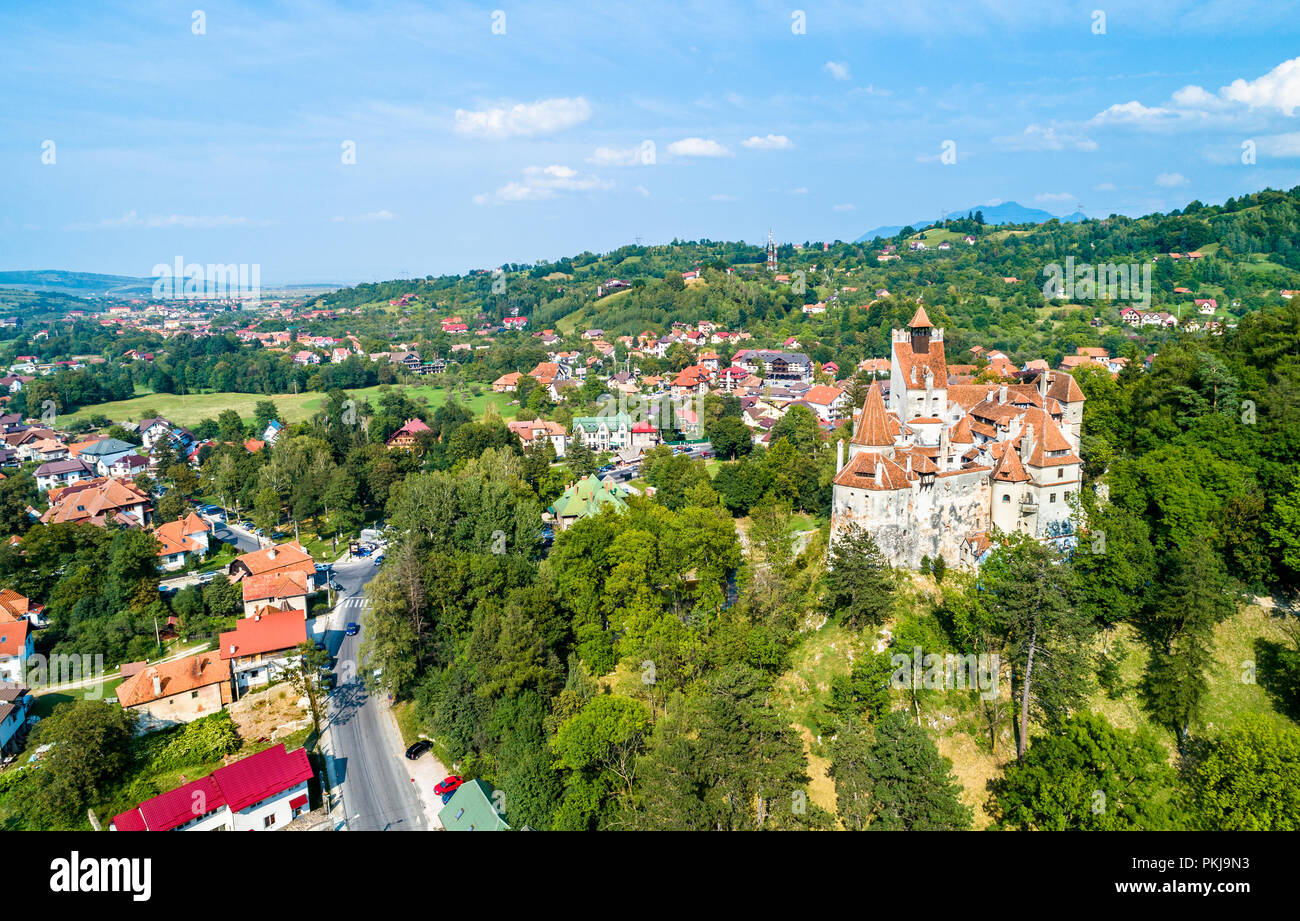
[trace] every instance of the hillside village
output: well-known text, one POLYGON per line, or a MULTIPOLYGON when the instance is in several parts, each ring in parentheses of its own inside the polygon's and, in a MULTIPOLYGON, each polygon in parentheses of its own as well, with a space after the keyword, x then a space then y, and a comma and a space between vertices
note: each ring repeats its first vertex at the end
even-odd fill
MULTIPOLYGON (((972 729, 984 704, 922 684, 889 685, 882 700, 861 690, 900 649, 993 650, 1019 627, 979 586, 1001 585, 1008 594, 1068 571, 1059 631, 1033 642, 1097 656, 1107 688, 1135 700, 1141 671, 1183 661, 1179 638, 1162 645, 1145 632, 1144 607, 1180 586, 1157 579, 1154 554, 1174 554, 1173 577, 1209 580, 1222 604, 1212 623, 1250 622, 1253 641, 1284 644, 1282 632, 1249 598, 1287 598, 1298 572, 1289 518, 1255 507, 1244 479, 1267 485, 1282 510, 1295 496, 1265 451, 1207 458, 1203 440, 1264 438, 1244 409, 1278 399, 1252 379, 1253 342, 1294 334, 1295 290, 1235 272, 1223 247, 1140 253, 1158 272, 1152 312, 1105 299, 1060 305, 1026 269, 1022 246, 1051 246, 1060 228, 994 229, 970 219, 869 244, 676 244, 574 261, 351 288, 309 297, 99 298, 72 309, 16 316, 1 329, 0 462, 0 677, 0 819, 14 827, 80 827, 88 810, 112 830, 329 828, 347 824, 331 765, 346 754, 400 765, 403 748, 431 779, 394 807, 385 777, 369 780, 375 815, 397 809, 420 827, 676 827, 680 819, 565 748, 585 712, 611 708, 638 725, 637 755, 656 768, 644 739, 677 703, 720 680, 697 656, 710 642, 735 643, 745 686, 772 692, 755 711, 781 725, 783 779, 813 792, 813 812, 771 820, 781 827, 841 827, 858 819, 836 799, 837 728, 901 711, 961 760, 947 823, 1016 824, 995 791, 1054 710, 1045 703, 972 729), (66 695, 83 686, 98 688, 96 717, 115 727, 131 784, 108 779, 73 812, 40 797, 66 695), (458 720, 489 720, 475 685, 502 708, 530 706, 527 740, 476 735, 458 720), (364 686, 375 721, 359 736, 329 730, 331 712, 364 686), (158 750, 178 739, 212 740, 178 784, 158 750), (1191 479, 1196 511, 1172 518, 1154 484, 1191 479), (504 814, 491 804, 496 789, 522 790, 524 766, 549 778, 504 814), (1256 535, 1241 546, 1212 536, 1225 516, 1256 535), (202 789, 212 809, 189 816, 183 800, 202 789), (636 683, 634 663, 655 662, 656 682, 636 683), (518 292, 501 300, 486 286, 503 276, 518 292), (572 785, 599 780, 600 794, 584 800, 572 785), (59 664, 85 661, 91 673, 57 674, 59 664), (1100 534, 1127 563, 1094 551, 1100 534)), ((1150 730, 1176 742, 1208 729, 1205 704, 1142 699, 1150 730)), ((1285 706, 1257 688, 1248 708, 1285 727, 1285 706)), ((1106 701, 1061 689, 1074 713, 1108 712, 1106 701)), ((1084 222, 1069 233, 1106 235, 1103 222, 1084 222)), ((735 827, 770 826, 748 814, 735 827)))

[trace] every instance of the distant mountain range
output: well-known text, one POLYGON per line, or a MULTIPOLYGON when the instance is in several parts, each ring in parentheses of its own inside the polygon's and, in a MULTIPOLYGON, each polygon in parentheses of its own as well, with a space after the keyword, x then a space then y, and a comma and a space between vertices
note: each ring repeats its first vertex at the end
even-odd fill
POLYGON ((0 287, 17 288, 36 291, 53 291, 85 297, 92 296, 110 296, 123 297, 147 295, 152 291, 153 279, 55 270, 25 271, 0 271, 0 287))
MULTIPOLYGON (((1040 224, 1056 219, 1066 222, 1079 222, 1087 219, 1086 215, 1077 211, 1071 214, 1061 217, 1041 209, 1027 207, 1013 201, 995 204, 975 206, 959 209, 949 213, 954 218, 964 218, 968 213, 973 214, 977 211, 982 211, 985 222, 990 225, 1013 224, 1040 224)), ((877 237, 888 238, 896 235, 907 226, 920 230, 935 224, 935 220, 924 220, 905 225, 884 225, 868 231, 856 239, 855 242, 867 242, 877 237)))

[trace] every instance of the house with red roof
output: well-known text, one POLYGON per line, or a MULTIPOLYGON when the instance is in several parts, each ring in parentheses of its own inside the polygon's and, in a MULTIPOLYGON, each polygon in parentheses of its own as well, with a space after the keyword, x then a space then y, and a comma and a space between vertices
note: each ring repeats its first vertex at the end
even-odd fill
POLYGON ((421 419, 410 419, 388 438, 386 443, 389 450, 397 449, 412 450, 418 445, 418 435, 432 431, 421 419))
POLYGON ((255 610, 254 614, 239 621, 234 630, 221 633, 219 640, 219 654, 222 661, 229 661, 237 693, 282 678, 297 657, 296 647, 308 640, 305 618, 299 610, 279 608, 273 605, 264 605, 255 610))
POLYGON ((305 749, 290 751, 281 743, 219 768, 206 777, 186 783, 113 817, 109 825, 109 831, 246 831, 281 830, 310 808, 308 784, 313 774, 305 749))
POLYGON ((26 673, 26 664, 34 653, 33 633, 30 622, 25 618, 15 618, 0 621, 0 682, 20 683, 24 680, 26 673))

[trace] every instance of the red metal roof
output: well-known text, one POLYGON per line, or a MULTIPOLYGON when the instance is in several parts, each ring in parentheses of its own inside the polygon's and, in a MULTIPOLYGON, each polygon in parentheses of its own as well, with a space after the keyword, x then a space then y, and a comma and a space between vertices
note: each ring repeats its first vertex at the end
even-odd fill
MULTIPOLYGON (((282 743, 215 771, 210 775, 143 802, 137 807, 115 816, 110 822, 118 831, 164 831, 173 829, 225 805, 235 812, 292 788, 310 779, 312 771, 304 748, 288 753, 282 743)), ((292 800, 291 809, 307 800, 305 796, 292 800)))
POLYGON ((313 773, 304 749, 287 752, 282 743, 255 755, 216 770, 211 776, 221 788, 231 809, 237 811, 310 779, 313 773))

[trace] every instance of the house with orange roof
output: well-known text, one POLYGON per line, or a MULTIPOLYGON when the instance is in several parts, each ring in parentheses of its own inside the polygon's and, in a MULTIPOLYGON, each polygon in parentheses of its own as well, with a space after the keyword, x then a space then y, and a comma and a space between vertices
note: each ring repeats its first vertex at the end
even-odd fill
POLYGON ((41 517, 42 523, 88 523, 102 526, 111 523, 132 527, 148 526, 153 508, 150 496, 131 482, 108 477, 98 477, 50 490, 47 497, 50 507, 41 517))
POLYGON ((493 386, 493 391, 497 393, 514 392, 517 390, 519 380, 523 375, 518 372, 513 372, 503 375, 494 381, 493 386))
POLYGON ((165 571, 174 571, 183 567, 189 560, 199 558, 208 552, 210 528, 207 522, 191 511, 185 518, 157 526, 154 530, 154 535, 161 546, 157 554, 160 559, 160 568, 165 571))
POLYGON ((219 711, 233 700, 230 662, 222 660, 217 652, 212 651, 147 666, 117 686, 116 695, 121 706, 140 715, 140 728, 150 730, 188 722, 219 711))
POLYGON ((46 625, 45 609, 43 605, 33 602, 28 598, 15 590, 6 588, 0 591, 0 622, 8 622, 20 620, 26 620, 34 627, 42 627, 46 625))

